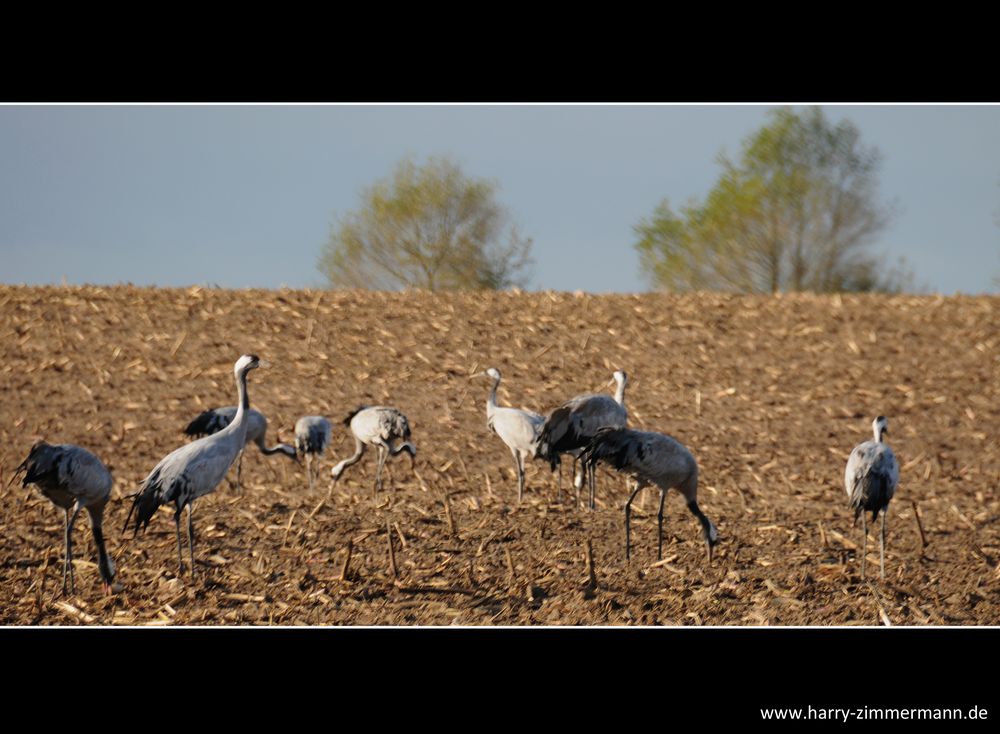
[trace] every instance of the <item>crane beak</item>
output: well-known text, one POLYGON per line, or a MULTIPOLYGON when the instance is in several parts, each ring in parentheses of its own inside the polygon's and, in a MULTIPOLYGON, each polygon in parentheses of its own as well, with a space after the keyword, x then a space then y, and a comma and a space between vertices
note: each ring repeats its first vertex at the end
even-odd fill
POLYGON ((272 367, 271 362, 262 359, 258 361, 258 367, 266 369, 272 367))

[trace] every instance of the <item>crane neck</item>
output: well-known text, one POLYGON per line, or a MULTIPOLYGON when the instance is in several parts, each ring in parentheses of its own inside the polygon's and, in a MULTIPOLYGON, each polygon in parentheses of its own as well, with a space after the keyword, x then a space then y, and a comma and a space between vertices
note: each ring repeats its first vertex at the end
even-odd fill
POLYGON ((497 391, 500 383, 500 378, 495 378, 491 391, 488 397, 487 403, 487 407, 488 411, 497 407, 496 398, 497 391))
POLYGON ((624 405, 625 386, 626 384, 624 380, 618 382, 616 390, 614 397, 615 401, 620 405, 624 405))
POLYGON ((880 426, 876 426, 873 430, 874 434, 874 439, 876 443, 884 443, 883 434, 883 430, 880 426))
POLYGON ((250 407, 247 385, 247 371, 243 370, 236 375, 238 398, 237 410, 233 420, 227 428, 227 430, 240 431, 245 435, 246 429, 246 417, 250 407))

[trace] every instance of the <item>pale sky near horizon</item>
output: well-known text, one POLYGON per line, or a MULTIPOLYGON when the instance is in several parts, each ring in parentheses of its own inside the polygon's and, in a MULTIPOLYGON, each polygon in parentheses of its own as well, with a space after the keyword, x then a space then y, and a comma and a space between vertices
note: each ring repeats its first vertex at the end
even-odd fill
MULTIPOLYGON (((217 285, 224 287, 321 287, 325 282, 315 265, 337 217, 357 207, 361 190, 389 174, 403 156, 450 155, 468 176, 495 179, 499 198, 522 233, 534 240, 529 289, 604 292, 641 292, 649 288, 639 271, 633 227, 667 197, 675 207, 705 195, 718 176, 718 152, 737 153, 742 139, 766 122, 767 105, 25 105, 0 105, 0 283, 131 283, 158 286, 217 285)), ((864 144, 877 146, 883 156, 879 189, 881 201, 896 203, 899 213, 874 246, 894 260, 904 255, 918 285, 944 294, 998 292, 1000 271, 1000 105, 822 105, 831 121, 847 118, 859 127, 864 144)))

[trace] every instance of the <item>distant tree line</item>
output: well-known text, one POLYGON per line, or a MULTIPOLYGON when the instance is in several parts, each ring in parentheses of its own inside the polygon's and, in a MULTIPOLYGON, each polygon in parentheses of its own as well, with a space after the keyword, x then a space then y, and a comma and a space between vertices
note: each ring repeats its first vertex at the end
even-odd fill
MULTIPOLYGON (((741 292, 811 291, 898 291, 912 286, 912 277, 902 261, 891 265, 871 247, 893 218, 894 208, 878 201, 877 178, 882 159, 876 148, 863 145, 859 130, 847 120, 832 124, 818 106, 798 113, 788 107, 770 112, 769 122, 743 140, 737 160, 719 154, 720 176, 703 201, 693 200, 675 212, 667 199, 634 227, 643 272, 652 287, 671 291, 714 290, 741 292)), ((384 289, 423 288, 432 290, 499 289, 524 285, 531 260, 531 239, 522 236, 496 198, 498 186, 492 181, 467 177, 449 158, 432 158, 422 165, 405 158, 389 176, 362 192, 360 208, 343 216, 323 249, 318 266, 332 287, 384 289)))

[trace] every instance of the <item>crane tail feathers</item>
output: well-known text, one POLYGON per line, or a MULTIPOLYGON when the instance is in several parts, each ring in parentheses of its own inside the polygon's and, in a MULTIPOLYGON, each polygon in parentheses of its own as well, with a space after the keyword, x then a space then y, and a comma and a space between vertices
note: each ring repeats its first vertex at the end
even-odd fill
POLYGON ((545 421, 539 430, 537 444, 536 457, 543 458, 549 461, 552 470, 556 469, 560 463, 559 454, 584 448, 591 442, 591 436, 581 431, 582 426, 578 417, 574 417, 573 409, 567 406, 563 406, 553 411, 545 421))
POLYGON ((296 436, 296 447, 299 453, 317 453, 324 450, 324 434, 319 426, 310 426, 306 434, 296 436))
POLYGON ((138 533, 140 529, 144 530, 157 510, 165 501, 162 484, 157 477, 146 482, 141 491, 135 495, 122 531, 124 535, 134 512, 135 516, 135 523, 133 527, 133 536, 138 533))
POLYGON ((584 448, 580 458, 591 468, 602 462, 607 463, 619 470, 628 465, 628 452, 630 444, 624 440, 626 429, 605 427, 599 430, 584 448))

